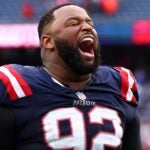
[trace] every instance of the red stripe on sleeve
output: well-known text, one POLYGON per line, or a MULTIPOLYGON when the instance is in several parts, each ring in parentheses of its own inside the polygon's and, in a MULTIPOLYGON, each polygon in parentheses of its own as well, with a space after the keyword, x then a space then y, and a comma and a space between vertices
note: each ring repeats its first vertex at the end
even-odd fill
POLYGON ((9 69, 9 70, 14 77, 15 77, 19 84, 26 96, 32 95, 32 91, 28 84, 27 83, 24 79, 14 68, 9 65, 5 65, 4 67, 8 69, 9 69))
POLYGON ((121 83, 122 81, 121 86, 121 91, 122 97, 125 101, 126 99, 126 97, 128 90, 129 85, 128 80, 128 73, 124 71, 119 67, 115 67, 115 69, 119 71, 121 75, 122 79, 121 83))
POLYGON ((138 99, 138 95, 137 88, 136 80, 133 74, 130 70, 126 69, 124 69, 121 67, 115 67, 115 69, 119 71, 122 78, 121 89, 122 98, 127 101, 131 102, 132 103, 136 103, 138 99), (132 92, 132 97, 130 97, 130 93, 127 92, 132 92), (133 79, 132 80, 132 81, 129 80, 133 79), (133 84, 132 82, 133 80, 133 84), (130 82, 132 83, 129 83, 130 82))
MULTIPOLYGON (((134 81, 134 83, 131 89, 133 92, 137 92, 138 89, 135 78, 132 72, 130 72, 130 74, 134 81)), ((134 104, 136 101, 136 100, 135 96, 133 96, 132 101, 134 104)))
POLYGON ((7 90, 10 100, 14 100, 18 99, 18 97, 9 79, 4 73, 0 72, 0 78, 3 83, 5 86, 7 90))

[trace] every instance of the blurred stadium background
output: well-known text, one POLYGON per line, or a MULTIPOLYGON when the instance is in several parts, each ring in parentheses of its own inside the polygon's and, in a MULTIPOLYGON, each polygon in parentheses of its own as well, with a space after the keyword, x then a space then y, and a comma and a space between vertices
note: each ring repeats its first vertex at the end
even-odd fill
POLYGON ((41 65, 39 44, 37 30, 37 24, 40 18, 46 10, 55 5, 59 3, 73 2, 86 8, 94 20, 96 29, 97 29, 100 39, 102 55, 103 64, 108 65, 120 65, 128 68, 132 70, 137 79, 140 91, 140 105, 139 107, 141 123, 141 134, 143 146, 143 150, 150 150, 150 108, 150 9, 150 0, 14 0, 16 1, 8 0, 0 0, 0 65, 11 63, 17 63, 25 65, 41 65))

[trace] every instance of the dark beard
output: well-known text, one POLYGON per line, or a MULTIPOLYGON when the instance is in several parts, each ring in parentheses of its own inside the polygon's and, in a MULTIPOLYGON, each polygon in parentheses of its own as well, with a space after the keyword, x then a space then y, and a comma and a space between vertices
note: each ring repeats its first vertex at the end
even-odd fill
POLYGON ((72 71, 75 74, 80 76, 83 75, 91 73, 95 71, 96 69, 100 64, 100 48, 94 50, 95 56, 94 63, 91 65, 89 65, 85 64, 81 58, 80 54, 78 50, 78 48, 75 48, 69 44, 70 43, 66 40, 58 38, 56 38, 55 41, 58 52, 59 55, 66 64, 72 71))

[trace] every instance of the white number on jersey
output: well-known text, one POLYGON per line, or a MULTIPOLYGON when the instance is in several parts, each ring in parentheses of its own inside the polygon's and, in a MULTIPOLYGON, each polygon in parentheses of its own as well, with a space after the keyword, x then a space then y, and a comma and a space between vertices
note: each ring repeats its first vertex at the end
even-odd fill
MULTIPOLYGON (((84 150, 88 147, 88 143, 86 143, 86 133, 85 128, 86 130, 85 124, 84 117, 81 111, 74 107, 70 107, 72 108, 61 108, 51 111, 46 114, 42 120, 43 128, 44 132, 45 140, 50 148, 55 149, 63 149, 72 148, 75 150, 84 150), (60 121, 63 120, 69 120, 69 121, 71 125, 71 134, 72 135, 60 137, 59 121, 60 121)), ((98 124, 101 126, 105 125, 103 123, 104 119, 111 121, 114 128, 115 133, 101 131, 101 129, 98 133, 97 132, 91 140, 92 143, 91 150, 103 150, 106 148, 103 146, 107 145, 109 147, 114 147, 112 148, 118 147, 121 143, 121 139, 123 135, 123 130, 121 125, 121 121, 117 111, 113 110, 109 108, 101 107, 94 107, 88 114, 89 118, 89 122, 92 124, 98 124)))

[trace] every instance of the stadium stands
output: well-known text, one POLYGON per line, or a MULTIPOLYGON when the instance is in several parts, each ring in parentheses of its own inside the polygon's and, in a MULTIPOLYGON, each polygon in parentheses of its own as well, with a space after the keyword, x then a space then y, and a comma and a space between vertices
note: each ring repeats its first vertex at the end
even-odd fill
MULTIPOLYGON (((101 43, 104 44, 129 44, 133 42, 132 39, 132 27, 135 21, 143 19, 147 20, 150 19, 150 13, 149 8, 150 4, 150 0, 120 0, 119 5, 118 11, 116 13, 110 14, 106 13, 102 10, 100 8, 100 1, 98 0, 91 0, 90 2, 92 5, 92 9, 88 11, 90 11, 92 18, 94 18, 95 25, 97 29, 99 34, 103 37, 101 43), (117 40, 121 38, 123 39, 121 40, 117 40)), ((2 24, 11 23, 34 23, 38 22, 43 13, 46 10, 50 7, 56 4, 56 0, 24 0, 15 0, 15 2, 11 0, 1 0, 0 9, 0 23, 2 24), (23 7, 25 3, 26 3, 30 4, 33 10, 29 10, 35 12, 30 12, 30 13, 34 13, 29 17, 24 17, 25 13, 28 13, 29 16, 29 12, 23 12, 28 10, 26 8, 24 11, 24 7, 23 7)), ((80 5, 86 6, 87 1, 89 5, 89 0, 82 0, 81 2, 80 0, 80 5)), ((79 1, 75 0, 74 1, 74 3, 79 3, 79 1)))
MULTIPOLYGON (((98 23, 122 23, 130 23, 138 19, 144 19, 142 18, 149 19, 150 17, 150 13, 149 9, 150 5, 150 1, 148 0, 120 0, 120 6, 119 10, 115 15, 109 16, 106 17, 107 14, 103 13, 101 10, 97 11, 94 11, 94 15, 93 16, 98 23)), ((16 1, 8 0, 1 0, 0 9, 0 14, 1 18, 0 19, 0 23, 20 23, 25 22, 25 21, 22 17, 22 5, 26 2, 31 3, 35 10, 34 18, 33 16, 32 20, 26 20, 27 23, 28 22, 37 22, 45 10, 55 4, 54 1, 55 0, 32 0, 28 1, 24 0, 14 0, 16 1)), ((94 4, 94 0, 93 0, 93 4, 94 4)), ((98 0, 97 0, 97 4, 98 2, 98 0)))

